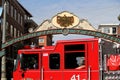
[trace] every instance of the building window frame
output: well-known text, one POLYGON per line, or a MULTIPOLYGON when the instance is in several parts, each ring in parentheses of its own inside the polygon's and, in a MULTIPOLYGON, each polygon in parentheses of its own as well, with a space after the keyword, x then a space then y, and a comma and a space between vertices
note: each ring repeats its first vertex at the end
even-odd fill
POLYGON ((8 1, 7 2, 7 12, 9 15, 9 5, 10 5, 8 1))
POLYGON ((11 17, 13 17, 13 11, 14 9, 12 5, 11 6, 11 17))
POLYGON ((21 25, 23 25, 23 16, 21 16, 20 21, 21 19, 20 23, 21 21, 21 25))
POLYGON ((15 8, 14 13, 14 17, 16 21, 17 19, 17 10, 15 8))
POLYGON ((10 33, 12 37, 13 35, 13 25, 10 25, 10 33))
POLYGON ((103 32, 106 33, 110 33, 110 28, 109 27, 105 27, 103 32))
POLYGON ((18 13, 18 23, 20 23, 20 13, 18 13))
POLYGON ((117 30, 116 27, 113 27, 112 29, 112 33, 115 34, 116 34, 117 30))
POLYGON ((15 27, 14 28, 14 37, 16 37, 16 31, 17 31, 15 27))

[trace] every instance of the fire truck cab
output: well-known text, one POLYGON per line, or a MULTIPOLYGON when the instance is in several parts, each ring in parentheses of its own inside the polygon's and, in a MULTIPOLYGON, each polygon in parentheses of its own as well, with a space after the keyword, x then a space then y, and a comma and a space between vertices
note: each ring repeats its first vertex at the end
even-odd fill
POLYGON ((100 80, 100 72, 99 65, 100 67, 99 60, 99 50, 98 39, 92 38, 94 39, 86 39, 68 40, 59 41, 53 46, 48 46, 41 48, 40 48, 22 49, 18 51, 18 56, 16 61, 15 64, 13 75, 13 79, 16 80, 100 80))

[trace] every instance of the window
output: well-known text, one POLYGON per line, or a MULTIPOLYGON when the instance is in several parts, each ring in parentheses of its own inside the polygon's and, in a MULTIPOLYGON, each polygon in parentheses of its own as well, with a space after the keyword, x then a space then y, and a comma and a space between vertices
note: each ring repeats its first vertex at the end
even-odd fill
POLYGON ((58 54, 50 54, 49 57, 49 65, 50 69, 60 69, 60 55, 58 54))
POLYGON ((24 15, 24 19, 26 20, 26 15, 24 15))
POLYGON ((84 65, 85 67, 85 58, 84 60, 85 56, 85 52, 72 52, 70 53, 65 53, 65 57, 64 61, 65 59, 64 63, 65 62, 64 66, 65 64, 65 69, 78 69, 78 68, 83 66, 84 65))
POLYGON ((16 28, 14 28, 14 37, 16 37, 16 28))
POLYGON ((20 35, 20 31, 18 31, 18 38, 20 35))
POLYGON ((76 44, 74 45, 65 45, 64 50, 67 51, 72 51, 81 50, 85 50, 85 45, 83 44, 76 44))
POLYGON ((20 23, 20 13, 18 13, 18 23, 20 23))
POLYGON ((112 33, 116 33, 116 27, 113 27, 112 29, 112 33))
POLYGON ((13 35, 13 25, 10 25, 10 33, 12 37, 13 35))
POLYGON ((39 38, 39 43, 44 43, 44 38, 39 38))
POLYGON ((110 28, 106 27, 104 29, 104 33, 110 33, 110 28))
POLYGON ((86 48, 85 50, 85 44, 71 44, 69 45, 65 45, 64 48, 65 53, 64 58, 64 63, 65 61, 64 65, 65 69, 81 69, 85 68, 85 52, 86 48))
POLYGON ((17 12, 15 8, 14 13, 14 17, 16 21, 17 19, 17 12))
POLYGON ((21 67, 23 69, 38 69, 38 62, 39 58, 38 60, 38 54, 22 54, 22 58, 21 67))
POLYGON ((10 23, 6 22, 6 31, 9 32, 9 24, 10 23))
POLYGON ((11 17, 13 17, 13 6, 11 4, 11 17))
POLYGON ((21 16, 21 22, 20 20, 22 26, 23 24, 23 16, 21 16))
POLYGON ((7 12, 9 15, 9 2, 7 0, 7 12))

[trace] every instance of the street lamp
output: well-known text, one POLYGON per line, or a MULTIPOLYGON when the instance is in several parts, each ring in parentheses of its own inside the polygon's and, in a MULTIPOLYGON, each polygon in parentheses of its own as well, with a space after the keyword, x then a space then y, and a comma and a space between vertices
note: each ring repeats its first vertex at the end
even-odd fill
POLYGON ((33 28, 29 28, 28 31, 30 33, 34 32, 33 31, 33 28))

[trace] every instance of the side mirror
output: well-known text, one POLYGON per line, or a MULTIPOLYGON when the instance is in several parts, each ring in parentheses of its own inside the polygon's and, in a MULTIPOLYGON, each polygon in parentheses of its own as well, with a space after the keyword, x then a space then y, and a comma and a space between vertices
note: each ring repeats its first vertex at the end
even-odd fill
POLYGON ((13 71, 15 71, 17 67, 17 61, 18 60, 14 59, 14 67, 13 71))
POLYGON ((18 60, 14 59, 14 67, 16 65, 16 61, 18 60))
POLYGON ((13 70, 15 71, 18 65, 18 60, 19 62, 20 56, 18 54, 16 59, 14 59, 14 69, 13 70))
POLYGON ((24 71, 26 71, 26 68, 24 60, 24 54, 22 54, 24 53, 20 54, 20 68, 24 71))

